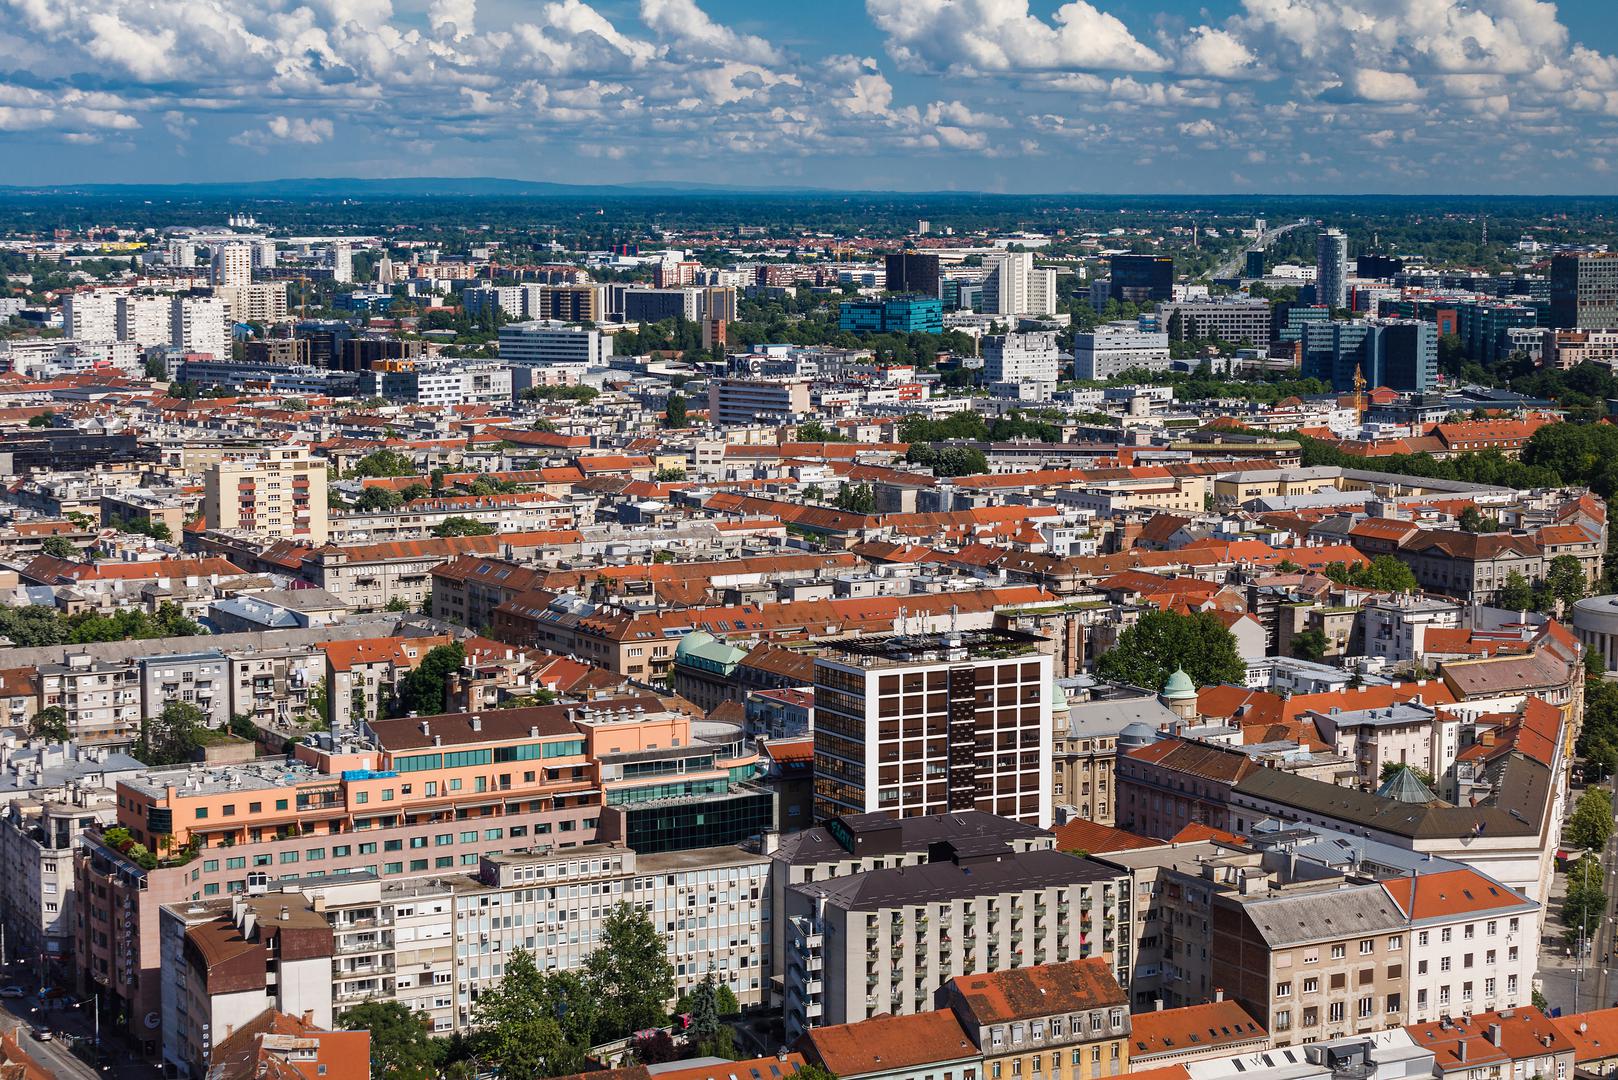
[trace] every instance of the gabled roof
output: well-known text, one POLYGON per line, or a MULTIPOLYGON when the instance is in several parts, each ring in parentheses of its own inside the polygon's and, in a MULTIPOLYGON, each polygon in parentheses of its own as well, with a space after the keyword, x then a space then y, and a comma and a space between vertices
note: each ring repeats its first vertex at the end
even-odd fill
POLYGON ((1081 852, 1092 855, 1160 846, 1164 844, 1162 840, 1140 836, 1130 832, 1088 820, 1076 818, 1053 830, 1056 837, 1056 845, 1059 850, 1075 853, 1081 852))
POLYGON ((974 1058, 979 1051, 951 1010, 937 1010, 912 1015, 875 1017, 857 1023, 810 1028, 806 1035, 808 1053, 840 1079, 913 1068, 932 1063, 974 1058))
POLYGON ((1395 903, 1414 922, 1462 917, 1492 912, 1531 909, 1536 906, 1524 896, 1469 867, 1384 880, 1380 883, 1395 903))
POLYGON ((979 1025, 1000 1023, 1065 1013, 1128 1005, 1129 997, 1113 976, 1109 961, 1101 956, 1072 961, 1023 967, 953 977, 946 989, 956 995, 979 1025))
POLYGON ((1131 1060, 1239 1045, 1251 1041, 1268 1041, 1268 1032, 1234 999, 1177 1008, 1139 1013, 1131 1018, 1130 1051, 1131 1060))

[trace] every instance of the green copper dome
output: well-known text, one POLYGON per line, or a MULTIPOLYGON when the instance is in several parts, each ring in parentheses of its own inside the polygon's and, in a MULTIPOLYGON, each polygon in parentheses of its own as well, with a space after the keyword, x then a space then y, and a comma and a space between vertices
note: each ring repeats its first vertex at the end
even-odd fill
POLYGON ((1177 669, 1167 680, 1162 689, 1162 696, 1171 699, 1180 699, 1196 696, 1197 690, 1195 684, 1183 669, 1177 669))
POLYGON ((1053 712, 1069 709, 1069 701, 1065 691, 1059 683, 1053 681, 1051 689, 1051 708, 1053 712))

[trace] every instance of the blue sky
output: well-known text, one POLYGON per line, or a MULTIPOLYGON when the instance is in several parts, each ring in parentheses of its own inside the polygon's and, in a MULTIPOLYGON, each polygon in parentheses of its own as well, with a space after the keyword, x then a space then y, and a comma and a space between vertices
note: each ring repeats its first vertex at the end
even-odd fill
POLYGON ((593 0, 0 0, 9 33, 0 37, 0 131, 10 183, 224 180, 300 176, 488 175, 576 182, 640 181, 667 177, 753 186, 1060 192, 1401 192, 1610 193, 1618 157, 1618 29, 1609 0, 1133 0, 593 0))

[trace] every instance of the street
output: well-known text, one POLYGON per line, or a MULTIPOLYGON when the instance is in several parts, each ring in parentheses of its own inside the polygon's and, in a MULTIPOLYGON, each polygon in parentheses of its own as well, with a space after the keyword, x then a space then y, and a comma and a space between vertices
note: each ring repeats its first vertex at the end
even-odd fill
MULTIPOLYGON (((1613 921, 1618 915, 1618 831, 1614 832, 1601 855, 1604 876, 1603 887, 1606 897, 1605 913, 1589 930, 1588 960, 1569 955, 1564 932, 1567 928, 1560 918, 1561 906, 1566 890, 1566 877, 1559 874, 1553 884, 1541 930, 1541 979, 1548 1004, 1566 1013, 1611 1007, 1618 982, 1614 980, 1614 952, 1618 947, 1613 921)), ((1610 794, 1618 778, 1607 784, 1610 794)))
MULTIPOLYGON (((158 1066, 138 1059, 120 1044, 115 1034, 102 1027, 103 1049, 107 1063, 98 1070, 78 1057, 71 1048, 73 1039, 93 1046, 95 1027, 90 1005, 57 1007, 46 1007, 35 993, 27 997, 0 999, 0 1022, 7 1026, 20 1025, 19 1043, 25 1051, 63 1080, 151 1080, 163 1075, 158 1066), (46 1027, 54 1034, 50 1041, 39 1041, 36 1032, 46 1027)), ((14 961, 4 966, 8 971, 0 982, 15 984, 26 978, 26 964, 14 961)))
POLYGON ((1267 230, 1250 244, 1245 246, 1231 257, 1216 267, 1208 276, 1213 279, 1239 276, 1244 266, 1246 253, 1251 250, 1263 250, 1281 236, 1307 223, 1300 221, 1267 230))

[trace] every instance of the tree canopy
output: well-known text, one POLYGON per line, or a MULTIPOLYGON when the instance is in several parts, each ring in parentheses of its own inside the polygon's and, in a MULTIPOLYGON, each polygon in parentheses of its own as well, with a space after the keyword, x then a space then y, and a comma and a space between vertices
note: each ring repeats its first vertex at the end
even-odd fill
POLYGON ((1238 652, 1235 638, 1220 620, 1211 612, 1197 612, 1187 615, 1170 612, 1150 612, 1121 633, 1115 645, 1097 659, 1096 671, 1102 678, 1158 691, 1177 668, 1183 669, 1198 687, 1224 683, 1243 683, 1247 668, 1238 652))
POLYGON ((586 959, 585 970, 597 995, 602 1023, 607 1030, 625 1034, 661 1024, 667 1018, 667 1004, 674 996, 674 970, 667 957, 664 940, 646 914, 628 903, 620 903, 605 917, 601 945, 586 959))
POLYGON ((398 707, 401 712, 424 716, 439 715, 447 710, 447 679, 460 669, 465 660, 465 651, 460 642, 433 647, 400 684, 398 707))
POLYGON ((437 1058, 434 1042, 424 1018, 399 1001, 372 1001, 360 1004, 339 1014, 336 1019, 339 1027, 349 1031, 366 1030, 370 1032, 371 1080, 428 1080, 435 1075, 437 1058))
POLYGON ((377 477, 381 478, 410 476, 416 473, 414 464, 408 456, 392 450, 382 449, 368 454, 355 463, 351 475, 362 478, 377 477))

